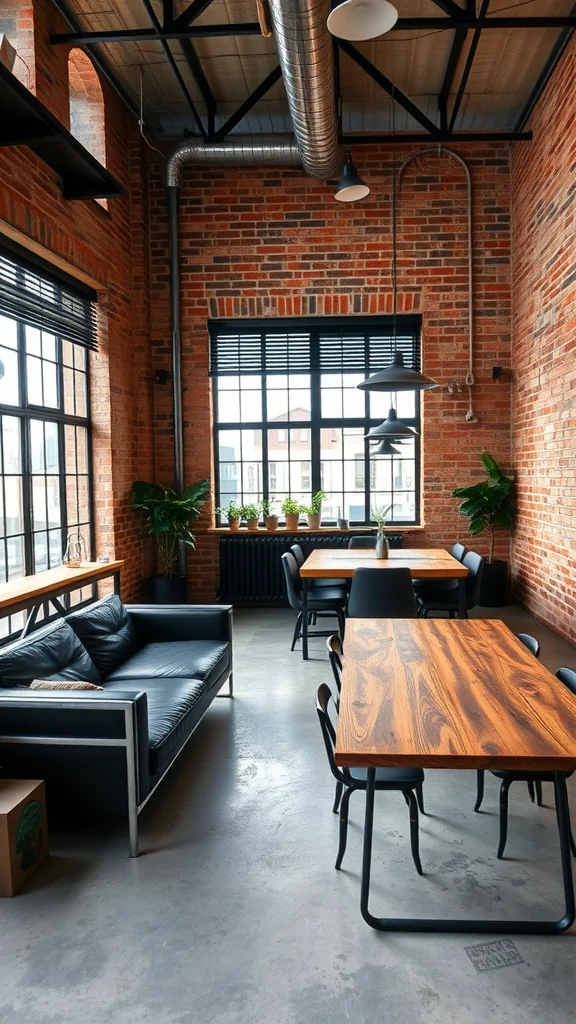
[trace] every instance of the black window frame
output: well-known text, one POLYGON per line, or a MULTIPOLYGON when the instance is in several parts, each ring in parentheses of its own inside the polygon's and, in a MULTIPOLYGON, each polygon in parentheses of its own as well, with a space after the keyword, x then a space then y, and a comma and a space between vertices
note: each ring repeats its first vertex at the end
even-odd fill
MULTIPOLYGON (((376 332, 388 334, 393 347, 395 334, 411 333, 413 337, 415 369, 420 369, 421 336, 421 316, 412 314, 399 316, 394 320, 392 316, 350 317, 277 318, 261 321, 246 319, 208 321, 211 343, 211 375, 213 379, 213 438, 216 493, 216 507, 221 507, 219 440, 220 431, 262 430, 262 494, 264 499, 269 497, 268 429, 285 430, 289 452, 291 431, 311 430, 311 493, 321 490, 321 430, 326 429, 362 428, 364 433, 381 422, 383 417, 371 417, 369 408, 370 392, 364 391, 365 413, 363 417, 321 417, 321 375, 333 371, 318 364, 319 334, 329 331, 340 333, 376 332), (310 365, 307 370, 301 363, 292 369, 264 369, 256 373, 253 368, 239 369, 229 367, 219 371, 215 339, 229 334, 234 337, 243 332, 253 340, 255 334, 277 331, 281 333, 310 333, 310 365), (310 373, 311 421, 285 420, 268 420, 266 406, 266 377, 272 373, 310 373), (249 422, 237 421, 220 423, 218 419, 218 378, 224 376, 260 376, 262 398, 262 419, 249 422)), ((389 520, 390 524, 408 527, 421 526, 421 394, 415 391, 415 417, 402 419, 417 431, 414 440, 415 510, 414 519, 389 520)), ((361 520, 354 520, 353 526, 370 525, 372 465, 369 441, 364 440, 364 505, 366 516, 361 520)), ((362 372, 371 373, 381 367, 369 366, 366 346, 366 362, 362 372)), ((394 476, 390 484, 392 499, 394 494, 394 476)), ((226 525, 217 515, 216 525, 226 525)), ((324 520, 324 525, 331 525, 335 520, 324 520)), ((243 492, 241 472, 239 490, 243 492)), ((344 366, 342 372, 352 372, 344 366)))

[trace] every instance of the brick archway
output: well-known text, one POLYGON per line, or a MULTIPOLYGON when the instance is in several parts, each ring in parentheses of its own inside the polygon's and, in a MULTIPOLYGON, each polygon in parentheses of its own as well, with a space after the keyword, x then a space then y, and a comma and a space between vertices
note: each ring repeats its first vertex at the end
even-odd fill
POLYGON ((70 51, 68 62, 70 117, 70 131, 74 136, 101 164, 106 165, 105 125, 104 104, 102 90, 97 72, 89 58, 82 50, 75 48, 70 51))

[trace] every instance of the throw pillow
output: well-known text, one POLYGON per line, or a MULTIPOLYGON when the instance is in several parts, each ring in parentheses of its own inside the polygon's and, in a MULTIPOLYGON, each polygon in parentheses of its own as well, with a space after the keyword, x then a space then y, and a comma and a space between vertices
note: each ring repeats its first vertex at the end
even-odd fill
POLYGON ((44 680, 34 679, 31 683, 29 688, 33 690, 97 690, 101 691, 105 688, 87 681, 78 680, 74 681, 66 680, 44 680))

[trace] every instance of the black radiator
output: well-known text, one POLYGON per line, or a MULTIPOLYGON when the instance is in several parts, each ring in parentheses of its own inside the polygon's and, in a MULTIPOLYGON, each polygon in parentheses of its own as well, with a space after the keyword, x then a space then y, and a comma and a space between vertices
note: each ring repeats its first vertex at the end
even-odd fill
MULTIPOLYGON (((220 581, 219 598, 222 602, 249 605, 287 605, 287 598, 280 556, 296 541, 300 544, 306 557, 314 548, 347 548, 350 534, 311 534, 307 532, 295 534, 259 534, 252 536, 246 532, 236 535, 229 535, 220 537, 220 581)), ((402 544, 402 534, 386 534, 391 548, 400 548, 402 544)))

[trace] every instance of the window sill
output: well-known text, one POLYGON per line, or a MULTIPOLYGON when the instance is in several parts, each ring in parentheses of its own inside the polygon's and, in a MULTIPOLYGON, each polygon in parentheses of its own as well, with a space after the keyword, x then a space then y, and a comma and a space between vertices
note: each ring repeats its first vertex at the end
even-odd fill
MULTIPOLYGON (((376 532, 376 526, 355 526, 345 529, 341 529, 336 526, 322 526, 316 529, 312 529, 302 524, 297 530, 289 530, 284 526, 280 526, 275 530, 268 530, 261 525, 257 530, 249 530, 245 527, 233 531, 228 527, 210 527, 207 532, 225 535, 234 535, 251 536, 255 534, 264 534, 268 535, 279 534, 324 534, 328 533, 337 534, 363 534, 376 532)), ((409 533, 425 530, 425 525, 405 525, 387 524, 386 533, 409 533)))

